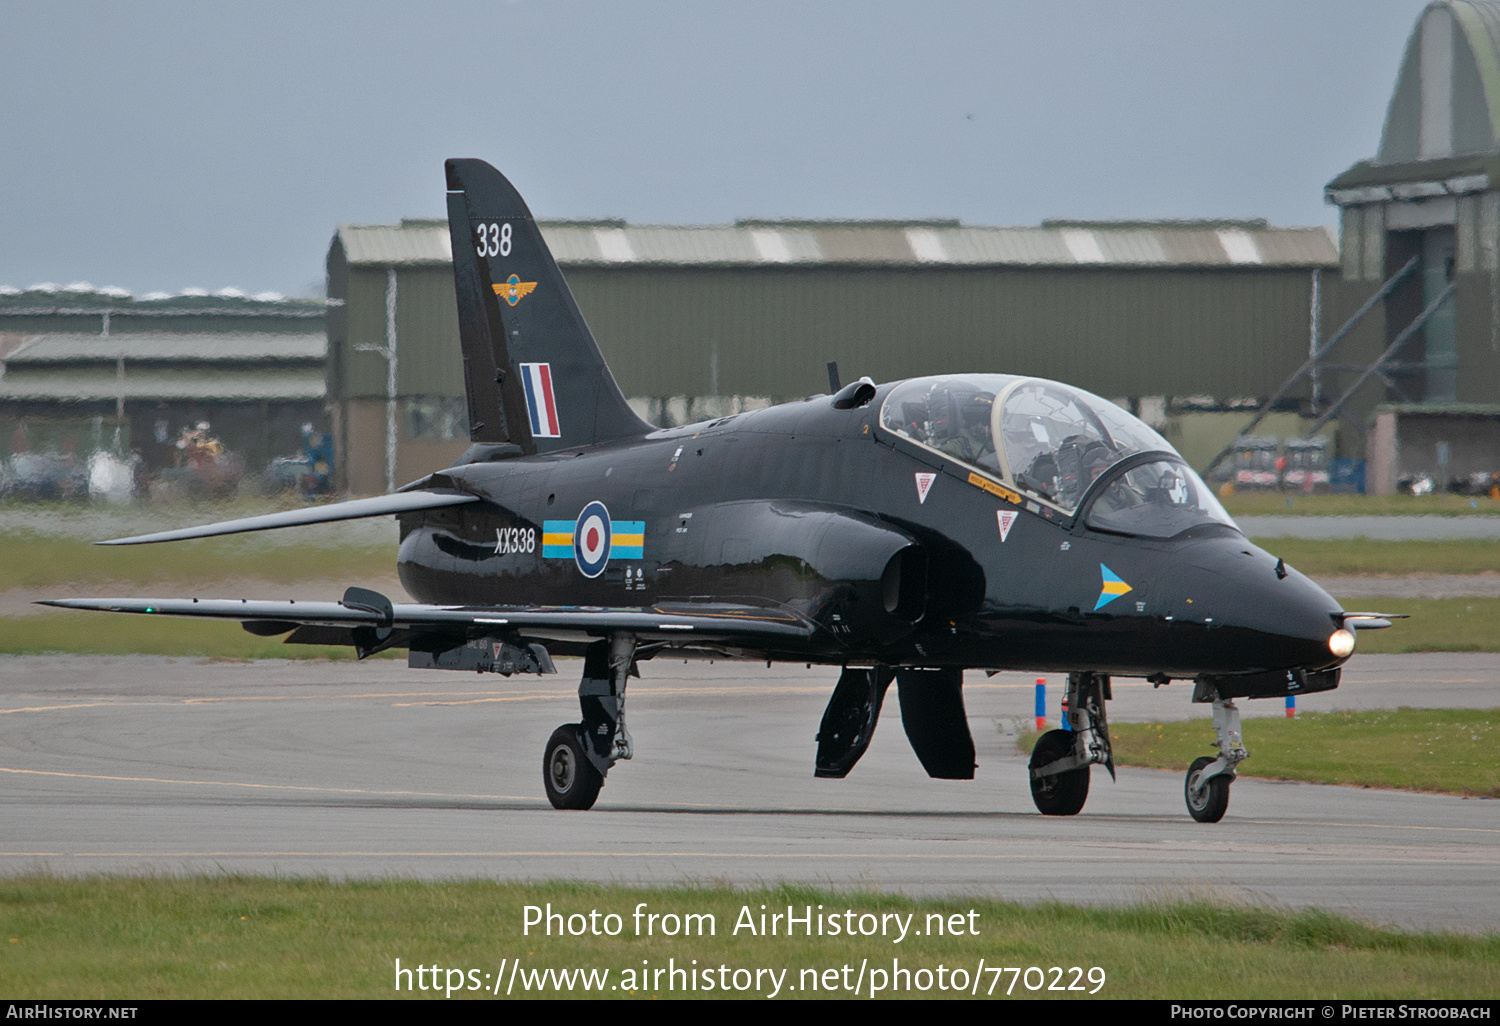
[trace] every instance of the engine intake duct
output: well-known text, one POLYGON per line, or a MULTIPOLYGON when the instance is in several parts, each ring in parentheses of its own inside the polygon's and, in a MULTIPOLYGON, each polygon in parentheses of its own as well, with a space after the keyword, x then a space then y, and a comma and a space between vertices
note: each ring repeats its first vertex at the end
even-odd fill
POLYGON ((917 623, 925 612, 927 596, 927 558, 924 549, 917 544, 900 549, 888 562, 881 576, 882 603, 886 612, 896 619, 909 623, 917 623))

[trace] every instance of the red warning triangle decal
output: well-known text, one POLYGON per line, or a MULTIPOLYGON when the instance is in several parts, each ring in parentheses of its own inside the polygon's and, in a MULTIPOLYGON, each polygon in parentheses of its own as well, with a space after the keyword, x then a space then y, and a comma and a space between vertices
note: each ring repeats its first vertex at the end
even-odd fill
POLYGON ((1001 510, 997 512, 999 531, 1002 543, 1006 541, 1009 532, 1018 515, 1016 511, 1010 510, 1001 510))
POLYGON ((935 480, 936 474, 932 472, 919 472, 915 474, 916 487, 919 499, 919 504, 924 504, 934 480, 935 480))

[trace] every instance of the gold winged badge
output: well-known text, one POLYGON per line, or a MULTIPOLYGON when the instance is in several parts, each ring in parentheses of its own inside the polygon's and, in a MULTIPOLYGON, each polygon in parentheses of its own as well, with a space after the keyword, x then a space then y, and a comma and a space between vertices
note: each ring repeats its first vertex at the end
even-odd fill
POLYGON ((514 306, 524 297, 536 289, 538 282, 523 282, 519 280, 517 275, 513 274, 504 282, 492 285, 494 293, 504 299, 510 306, 514 306))

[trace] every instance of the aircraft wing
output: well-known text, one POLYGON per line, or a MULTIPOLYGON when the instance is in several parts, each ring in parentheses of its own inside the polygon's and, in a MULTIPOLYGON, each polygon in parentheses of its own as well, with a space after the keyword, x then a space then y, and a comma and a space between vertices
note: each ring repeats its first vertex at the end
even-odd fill
MULTIPOLYGON (((692 637, 727 644, 805 641, 816 632, 816 625, 792 612, 733 603, 663 603, 646 607, 507 606, 488 607, 382 603, 376 594, 352 588, 343 602, 318 602, 206 599, 99 598, 44 600, 41 604, 72 609, 192 617, 240 621, 252 633, 267 636, 303 628, 370 628, 471 637, 489 634, 518 634, 529 638, 592 641, 620 630, 632 632, 644 642, 692 637)), ((338 642, 325 632, 326 643, 356 644, 353 640, 338 642)))

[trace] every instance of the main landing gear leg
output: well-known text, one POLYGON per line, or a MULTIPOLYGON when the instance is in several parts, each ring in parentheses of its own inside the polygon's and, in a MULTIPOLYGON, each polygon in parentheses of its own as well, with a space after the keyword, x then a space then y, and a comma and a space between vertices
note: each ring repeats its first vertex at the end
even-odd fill
POLYGON ((1109 676, 1086 671, 1068 676, 1066 729, 1047 731, 1037 740, 1030 761, 1030 776, 1033 799, 1039 811, 1046 815, 1076 815, 1086 803, 1089 786, 1089 766, 1096 763, 1104 765, 1114 780, 1115 775, 1105 705, 1112 696, 1109 676))
MULTIPOLYGON (((1217 732, 1216 746, 1220 751, 1219 758, 1200 757, 1191 764, 1185 780, 1185 798, 1189 813, 1197 822, 1217 823, 1225 814, 1229 800, 1230 785, 1235 777, 1237 765, 1249 756, 1242 739, 1240 712, 1232 699, 1224 699, 1214 690, 1212 700, 1214 726, 1217 732)), ((1199 701, 1196 693, 1193 700, 1199 701)))
POLYGON ((624 704, 627 679, 634 671, 635 636, 623 632, 591 645, 586 652, 583 677, 578 690, 583 722, 557 727, 547 744, 544 755, 544 783, 548 799, 558 809, 587 810, 595 803, 607 772, 616 761, 633 757, 633 743, 625 725, 624 704))

